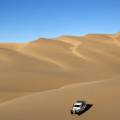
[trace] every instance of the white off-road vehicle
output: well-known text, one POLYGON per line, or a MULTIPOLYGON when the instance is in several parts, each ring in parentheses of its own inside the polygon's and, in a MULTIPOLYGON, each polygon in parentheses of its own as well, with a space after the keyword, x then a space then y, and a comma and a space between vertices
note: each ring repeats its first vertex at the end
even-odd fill
POLYGON ((76 101, 73 105, 71 111, 70 109, 71 114, 76 114, 81 115, 79 114, 85 110, 87 106, 85 101, 76 101))

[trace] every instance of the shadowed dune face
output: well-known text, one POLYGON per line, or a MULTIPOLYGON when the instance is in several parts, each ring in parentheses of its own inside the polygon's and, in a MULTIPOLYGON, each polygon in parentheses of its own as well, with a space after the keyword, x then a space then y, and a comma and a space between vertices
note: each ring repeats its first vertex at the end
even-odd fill
POLYGON ((37 120, 41 119, 46 120, 48 119, 55 120, 67 119, 72 120, 76 119, 87 120, 97 119, 98 120, 105 119, 109 119, 111 120, 120 118, 119 113, 120 105, 118 101, 120 100, 119 94, 120 88, 120 80, 119 82, 120 74, 120 45, 119 41, 120 35, 118 32, 116 35, 107 34, 91 34, 83 36, 61 36, 57 38, 53 39, 49 39, 41 38, 37 40, 31 42, 25 43, 1 43, 0 46, 0 111, 0 120, 37 120), (88 104, 94 104, 91 108, 80 116, 70 116, 70 110, 72 103, 77 99, 82 99, 87 100, 88 104), (114 108, 115 112, 111 111, 111 107, 114 108))

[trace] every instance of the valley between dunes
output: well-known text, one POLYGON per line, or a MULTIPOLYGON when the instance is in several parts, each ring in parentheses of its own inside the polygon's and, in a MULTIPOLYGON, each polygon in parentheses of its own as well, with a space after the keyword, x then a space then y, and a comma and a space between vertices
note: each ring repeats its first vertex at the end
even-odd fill
POLYGON ((83 36, 62 36, 52 39, 41 38, 37 40, 26 43, 0 43, 0 120, 80 120, 120 120, 120 113, 119 115, 120 108, 120 58, 120 33, 112 35, 113 34, 90 34, 83 36), (77 100, 86 100, 87 103, 93 105, 90 109, 80 116, 70 114, 70 110, 73 103, 77 100))

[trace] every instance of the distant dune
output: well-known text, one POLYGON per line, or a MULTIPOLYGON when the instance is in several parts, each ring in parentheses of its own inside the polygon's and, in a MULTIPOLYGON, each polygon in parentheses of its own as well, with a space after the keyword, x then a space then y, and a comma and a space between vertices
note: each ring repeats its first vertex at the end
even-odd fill
POLYGON ((115 34, 90 34, 83 36, 71 36, 65 35, 52 39, 41 38, 27 43, 1 43, 0 46, 0 111, 0 120, 76 120, 80 119, 83 120, 119 120, 120 118, 119 109, 120 111, 120 103, 119 105, 120 97, 119 93, 120 91, 120 32, 115 34), (82 99, 93 105, 91 109, 80 116, 71 116, 69 111, 73 102, 78 99, 82 99))

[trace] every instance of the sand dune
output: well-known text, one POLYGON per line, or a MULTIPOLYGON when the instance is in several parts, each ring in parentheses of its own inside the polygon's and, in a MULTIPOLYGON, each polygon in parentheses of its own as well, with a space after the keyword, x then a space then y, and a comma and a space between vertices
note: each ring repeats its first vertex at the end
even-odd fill
POLYGON ((76 119, 87 120, 93 120, 110 119, 108 120, 120 119, 119 111, 120 107, 119 103, 120 99, 119 93, 120 89, 120 43, 119 38, 120 34, 119 33, 115 34, 90 34, 83 36, 62 36, 52 39, 41 38, 37 40, 26 43, 1 43, 0 46, 0 104, 0 119, 3 120, 43 120, 65 120, 67 119, 72 120, 76 119), (80 116, 71 116, 69 112, 70 108, 72 104, 76 99, 85 99, 88 103, 93 104, 90 110, 80 116))
MULTIPOLYGON (((25 55, 26 55, 30 56, 39 60, 45 61, 55 65, 61 68, 65 69, 66 68, 65 65, 64 65, 61 63, 48 57, 40 55, 40 56, 31 52, 32 51, 26 51, 22 49, 20 49, 16 50, 25 55)), ((23 48, 23 47, 22 46, 22 48, 23 48)))
POLYGON ((61 41, 72 45, 73 46, 69 48, 71 48, 71 52, 76 56, 81 58, 82 59, 88 61, 92 61, 90 59, 82 54, 79 54, 81 53, 76 50, 80 47, 80 45, 83 43, 79 40, 83 39, 84 39, 84 38, 72 36, 71 37, 69 36, 62 36, 58 38, 57 39, 61 41))
POLYGON ((93 82, 90 84, 85 83, 84 86, 80 84, 76 86, 71 87, 67 87, 63 89, 54 90, 32 94, 27 96, 15 99, 14 100, 3 103, 0 106, 0 118, 6 120, 13 120, 11 119, 20 120, 18 119, 24 120, 28 119, 32 120, 36 119, 37 120, 42 119, 46 120, 51 119, 55 120, 56 119, 60 120, 63 119, 68 119, 72 120, 77 119, 87 120, 92 119, 99 119, 97 120, 106 119, 119 119, 120 117, 119 112, 120 106, 117 104, 119 104, 120 96, 118 96, 120 88, 119 87, 120 82, 119 79, 114 78, 113 80, 109 81, 110 80, 99 82, 93 82), (88 103, 89 103, 93 104, 92 108, 81 116, 71 116, 69 111, 71 107, 72 103, 77 99, 86 99, 88 103))

